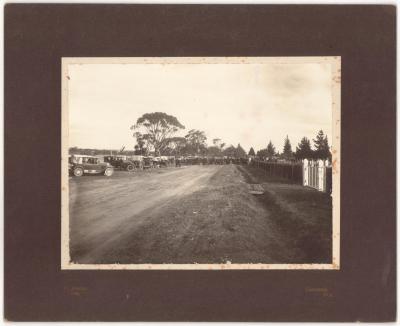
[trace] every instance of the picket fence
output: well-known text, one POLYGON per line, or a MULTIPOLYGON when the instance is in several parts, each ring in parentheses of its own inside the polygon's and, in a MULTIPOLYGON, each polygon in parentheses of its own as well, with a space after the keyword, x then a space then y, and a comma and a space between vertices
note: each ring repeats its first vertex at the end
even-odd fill
POLYGON ((294 183, 313 188, 330 194, 332 190, 332 169, 328 161, 319 160, 315 161, 306 159, 298 162, 276 162, 256 160, 252 160, 249 164, 261 169, 268 175, 284 178, 294 183))
POLYGON ((316 161, 304 159, 302 163, 303 167, 303 185, 311 187, 324 192, 331 193, 332 189, 332 168, 328 161, 320 160, 316 161))

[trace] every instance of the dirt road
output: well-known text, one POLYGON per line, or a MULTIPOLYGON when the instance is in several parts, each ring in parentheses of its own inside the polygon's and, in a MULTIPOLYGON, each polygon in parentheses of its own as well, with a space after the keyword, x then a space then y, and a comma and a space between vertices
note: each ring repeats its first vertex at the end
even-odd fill
POLYGON ((111 178, 90 176, 70 179, 70 244, 72 261, 79 263, 226 263, 299 263, 306 255, 282 229, 277 221, 277 211, 271 203, 266 203, 248 193, 248 182, 252 182, 242 167, 231 165, 218 166, 217 165, 161 169, 136 173, 116 172, 111 178))

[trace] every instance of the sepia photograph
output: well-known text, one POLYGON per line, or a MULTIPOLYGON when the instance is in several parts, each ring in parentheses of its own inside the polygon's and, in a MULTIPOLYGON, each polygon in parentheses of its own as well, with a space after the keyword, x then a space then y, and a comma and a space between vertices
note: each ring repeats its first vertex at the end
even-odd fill
POLYGON ((62 242, 61 265, 63 269, 340 269, 340 57, 151 57, 147 58, 62 58, 62 242))
POLYGON ((9 3, 4 8, 4 316, 6 321, 77 322, 388 322, 396 320, 396 189, 396 5, 370 5, 230 4, 126 3, 59 4, 9 3))

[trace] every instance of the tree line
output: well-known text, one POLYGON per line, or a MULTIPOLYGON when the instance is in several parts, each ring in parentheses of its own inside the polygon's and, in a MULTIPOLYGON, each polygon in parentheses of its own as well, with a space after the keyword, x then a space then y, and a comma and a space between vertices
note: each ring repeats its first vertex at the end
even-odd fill
POLYGON ((185 128, 175 117, 162 112, 156 112, 152 113, 147 113, 140 117, 131 128, 133 136, 136 140, 135 151, 136 155, 147 155, 152 152, 157 156, 161 155, 172 156, 202 155, 213 156, 228 156, 237 158, 246 157, 247 155, 245 151, 239 143, 236 147, 232 145, 228 146, 220 139, 216 138, 212 140, 213 146, 207 146, 207 137, 204 131, 193 129, 189 130, 185 136, 181 137, 173 136, 176 132, 185 128))
MULTIPOLYGON (((133 135, 136 140, 135 153, 145 155, 152 151, 157 155, 201 155, 216 156, 247 157, 246 152, 239 143, 236 147, 232 145, 227 147, 220 138, 216 138, 212 140, 213 146, 207 146, 207 138, 204 131, 192 129, 183 137, 176 137, 172 136, 178 131, 186 128, 175 117, 162 112, 155 112, 153 113, 147 113, 140 117, 131 128, 133 135)), ((306 158, 309 159, 331 159, 331 155, 327 136, 321 129, 313 140, 313 149, 310 140, 304 136, 294 151, 288 136, 285 137, 282 153, 278 153, 270 140, 266 148, 260 150, 256 153, 252 147, 247 155, 252 156, 256 156, 263 159, 273 159, 298 160, 306 158)))
POLYGON ((320 130, 316 135, 315 139, 312 139, 313 143, 313 148, 311 145, 311 141, 307 137, 303 137, 293 152, 292 146, 288 136, 284 139, 284 145, 282 153, 277 152, 274 146, 270 140, 266 148, 259 150, 256 155, 253 148, 250 148, 249 155, 255 155, 263 159, 270 159, 279 158, 287 160, 317 159, 327 160, 331 160, 331 155, 330 148, 327 135, 324 134, 323 130, 320 130))
MULTIPOLYGON (((156 156, 193 156, 197 155, 214 157, 225 156, 240 158, 251 156, 260 158, 264 160, 270 160, 283 159, 287 160, 316 159, 327 159, 331 160, 331 155, 327 136, 321 129, 317 134, 315 139, 313 139, 313 149, 310 140, 304 136, 293 151, 292 146, 288 136, 284 139, 284 145, 281 153, 277 150, 271 141, 267 144, 266 148, 258 150, 257 154, 252 146, 247 154, 240 144, 236 146, 230 145, 228 146, 219 138, 212 139, 212 145, 208 147, 206 133, 200 130, 193 129, 189 130, 185 136, 181 137, 175 136, 178 131, 186 128, 181 124, 177 118, 162 112, 145 113, 138 118, 135 124, 130 127, 132 134, 136 141, 134 151, 125 151, 123 147, 119 152, 125 155, 146 155, 153 154, 156 156)), ((74 147, 70 149, 70 154, 110 155, 110 150, 81 149, 74 147)))

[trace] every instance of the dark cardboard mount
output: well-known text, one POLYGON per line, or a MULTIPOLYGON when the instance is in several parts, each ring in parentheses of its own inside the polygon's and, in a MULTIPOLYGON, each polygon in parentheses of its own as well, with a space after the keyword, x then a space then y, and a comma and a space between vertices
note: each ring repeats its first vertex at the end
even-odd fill
POLYGON ((5 9, 5 195, 5 319, 16 321, 363 321, 393 321, 396 315, 396 212, 396 7, 388 5, 153 5, 6 4, 5 9), (221 56, 341 56, 342 65, 341 116, 341 271, 274 270, 252 271, 60 271, 61 193, 61 57, 138 57, 221 56))

